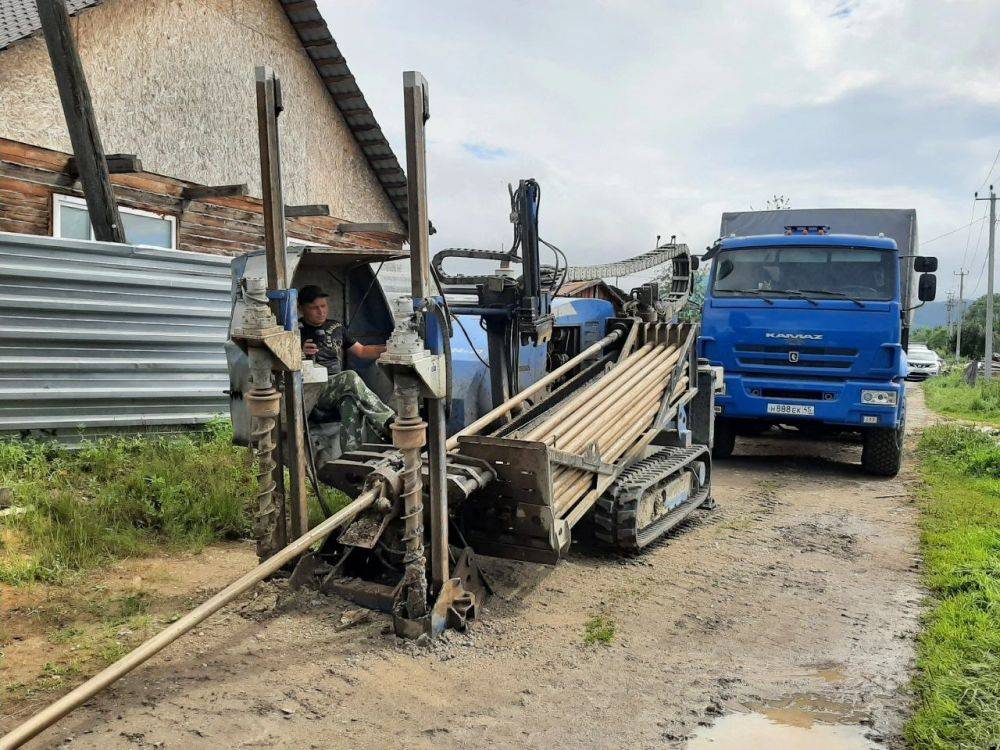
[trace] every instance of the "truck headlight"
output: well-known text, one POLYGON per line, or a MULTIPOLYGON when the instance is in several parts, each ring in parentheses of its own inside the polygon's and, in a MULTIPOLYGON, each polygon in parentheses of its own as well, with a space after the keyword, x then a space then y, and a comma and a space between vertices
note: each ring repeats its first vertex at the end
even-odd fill
POLYGON ((897 392, 893 391, 869 390, 861 390, 861 399, 863 403, 868 404, 894 406, 897 404, 898 396, 897 392))

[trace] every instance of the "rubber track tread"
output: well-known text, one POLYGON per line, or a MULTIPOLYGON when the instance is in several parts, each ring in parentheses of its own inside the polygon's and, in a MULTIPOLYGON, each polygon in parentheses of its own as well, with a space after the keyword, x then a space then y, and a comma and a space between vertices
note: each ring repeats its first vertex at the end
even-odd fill
POLYGON ((621 474, 597 503, 594 514, 595 534, 598 539, 626 551, 638 551, 664 534, 708 498, 709 490, 707 486, 699 489, 691 499, 657 519, 645 529, 636 529, 636 515, 638 503, 643 494, 661 482, 671 478, 693 461, 701 457, 708 461, 704 446, 696 446, 689 448, 662 448, 652 455, 635 463, 621 474))

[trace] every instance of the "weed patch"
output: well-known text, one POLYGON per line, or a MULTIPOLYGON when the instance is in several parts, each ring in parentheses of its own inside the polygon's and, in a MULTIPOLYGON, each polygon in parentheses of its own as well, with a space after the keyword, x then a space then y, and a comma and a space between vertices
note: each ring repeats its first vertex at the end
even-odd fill
POLYGON ((988 382, 980 379, 976 386, 967 386, 960 371, 957 369, 948 375, 928 379, 923 385, 927 405, 933 410, 943 414, 966 420, 1000 425, 1000 381, 994 380, 988 382))
POLYGON ((10 490, 11 502, 26 511, 0 518, 0 582, 15 584, 38 580, 56 583, 70 573, 162 548, 195 549, 215 540, 245 537, 251 528, 247 504, 253 496, 254 473, 246 469, 244 453, 232 445, 229 423, 218 420, 199 433, 179 437, 151 438, 123 437, 92 443, 78 450, 68 450, 52 444, 15 441, 0 442, 0 485, 10 490))
POLYGON ((597 615, 592 617, 585 623, 584 630, 584 643, 589 646, 600 644, 601 645, 610 645, 614 638, 616 631, 616 625, 613 619, 605 615, 597 615))
POLYGON ((939 425, 926 429, 919 445, 926 491, 923 503, 922 544, 926 568, 926 582, 933 595, 933 605, 926 617, 918 648, 918 675, 913 683, 918 699, 918 708, 907 728, 907 737, 916 750, 1000 747, 1000 471, 1000 441, 975 429, 953 425, 939 425))

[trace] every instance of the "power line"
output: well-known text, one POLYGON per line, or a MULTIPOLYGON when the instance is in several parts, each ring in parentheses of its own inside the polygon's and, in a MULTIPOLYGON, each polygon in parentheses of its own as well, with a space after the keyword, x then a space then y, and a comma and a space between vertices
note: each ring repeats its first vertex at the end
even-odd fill
POLYGON ((993 173, 994 168, 996 167, 997 163, 1000 158, 1000 150, 999 148, 995 156, 988 173, 979 187, 978 187, 976 193, 980 190, 986 185, 993 173))
MULTIPOLYGON (((977 244, 972 256, 972 265, 973 265, 978 254, 982 241, 983 230, 985 223, 980 224, 980 231, 977 240, 977 244)), ((980 285, 986 265, 986 259, 984 256, 984 261, 978 274, 976 284, 972 292, 973 297, 976 294, 980 285)), ((986 214, 982 217, 982 221, 985 222, 989 210, 987 207, 986 214)))
POLYGON ((965 248, 963 253, 962 264, 963 268, 966 264, 968 253, 971 241, 972 225, 974 224, 975 216, 976 202, 974 199, 971 204, 970 217, 970 222, 968 226, 967 239, 965 248))
POLYGON ((970 227, 977 223, 985 221, 985 215, 979 219, 974 220, 967 224, 956 228, 945 233, 937 236, 929 240, 924 241, 920 243, 923 246, 932 243, 970 227))
MULTIPOLYGON (((997 163, 998 158, 1000 158, 1000 149, 998 149, 987 175, 983 182, 975 192, 978 193, 987 183, 997 163)), ((971 224, 970 222, 966 245, 963 256, 961 267, 965 267, 968 258, 968 254, 971 238, 971 224)), ((976 202, 975 197, 973 198, 970 218, 974 219, 976 202)), ((977 249, 978 243, 981 239, 981 231, 980 233, 980 240, 977 240, 977 249)), ((985 220, 985 212, 983 217, 985 220)))

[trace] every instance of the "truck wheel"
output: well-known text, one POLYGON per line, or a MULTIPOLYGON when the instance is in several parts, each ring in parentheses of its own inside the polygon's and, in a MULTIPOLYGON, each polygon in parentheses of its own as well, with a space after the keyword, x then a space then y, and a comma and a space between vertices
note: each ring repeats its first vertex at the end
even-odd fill
POLYGON ((866 432, 863 439, 862 466, 868 473, 878 476, 892 477, 897 475, 901 466, 905 425, 892 429, 873 429, 866 432))
POLYGON ((716 419, 714 427, 714 436, 712 448, 712 455, 713 459, 722 459, 730 457, 733 452, 735 444, 736 432, 733 425, 730 421, 723 419, 716 419))

